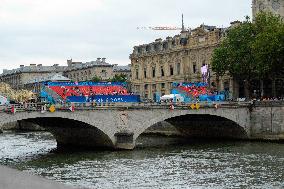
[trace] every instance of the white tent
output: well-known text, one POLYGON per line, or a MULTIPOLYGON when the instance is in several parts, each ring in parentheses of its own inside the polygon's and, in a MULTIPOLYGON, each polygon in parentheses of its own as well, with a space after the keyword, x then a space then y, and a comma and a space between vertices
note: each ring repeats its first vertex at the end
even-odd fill
POLYGON ((160 98, 161 101, 168 101, 173 100, 174 101, 183 102, 184 100, 184 98, 179 94, 171 94, 167 95, 164 95, 161 97, 160 98))
POLYGON ((0 105, 3 105, 8 104, 8 99, 5 97, 0 95, 0 105))

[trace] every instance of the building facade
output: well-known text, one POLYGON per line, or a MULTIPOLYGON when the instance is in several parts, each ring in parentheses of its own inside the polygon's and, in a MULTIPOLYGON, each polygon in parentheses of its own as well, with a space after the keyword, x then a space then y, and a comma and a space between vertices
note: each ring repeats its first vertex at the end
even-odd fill
POLYGON ((38 79, 39 78, 46 77, 50 75, 50 73, 54 73, 63 74, 66 68, 66 66, 60 66, 57 64, 52 65, 54 66, 44 66, 41 64, 35 65, 37 64, 31 64, 28 66, 20 65, 20 67, 16 69, 8 70, 4 69, 2 74, 0 74, 0 82, 4 82, 8 84, 14 89, 21 89, 26 87, 24 85, 33 81, 37 81, 38 79))
POLYGON ((106 58, 97 58, 97 60, 95 61, 88 62, 84 63, 80 62, 73 62, 71 58, 71 60, 67 60, 67 67, 64 72, 64 76, 72 80, 73 81, 77 81, 77 82, 81 81, 85 81, 92 80, 92 78, 96 77, 101 78, 102 81, 105 81, 113 77, 113 65, 110 64, 106 62, 106 58))
POLYGON ((229 90, 233 93, 235 86, 232 78, 227 77, 219 79, 217 84, 216 76, 212 72, 210 67, 211 59, 213 51, 220 43, 225 34, 225 29, 202 25, 199 27, 190 31, 182 31, 181 34, 171 37, 167 37, 166 40, 158 39, 151 43, 137 46, 136 45, 130 57, 131 61, 131 69, 132 75, 131 82, 133 91, 148 99, 155 99, 155 95, 158 93, 159 95, 170 94, 173 82, 182 82, 186 81, 191 82, 201 82, 202 80, 201 67, 208 64, 211 75, 209 85, 210 87, 219 87, 222 90, 229 90))
POLYGON ((113 74, 116 75, 120 75, 122 74, 126 76, 128 81, 130 81, 131 77, 131 64, 125 66, 121 66, 117 64, 114 64, 113 69, 113 74))
POLYGON ((284 0, 253 0, 252 3, 252 11, 253 19, 254 19, 258 12, 263 11, 269 11, 275 14, 277 14, 284 18, 284 0))
POLYGON ((0 82, 4 82, 10 85, 13 89, 34 88, 30 86, 33 86, 44 78, 48 78, 56 74, 66 77, 75 82, 85 81, 89 81, 96 77, 100 78, 102 81, 106 81, 111 78, 116 74, 120 74, 122 73, 128 75, 129 78, 131 73, 130 66, 124 66, 112 65, 106 62, 106 58, 96 58, 98 60, 84 63, 82 62, 73 62, 72 59, 67 61, 67 66, 59 66, 57 63, 52 66, 44 66, 41 64, 35 65, 37 64, 31 64, 28 66, 20 65, 20 67, 16 69, 8 70, 3 70, 3 72, 0 76, 0 82))

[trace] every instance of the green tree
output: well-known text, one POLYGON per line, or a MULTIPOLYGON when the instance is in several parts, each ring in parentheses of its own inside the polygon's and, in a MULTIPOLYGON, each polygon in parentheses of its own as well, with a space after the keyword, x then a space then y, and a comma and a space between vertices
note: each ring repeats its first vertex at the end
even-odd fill
MULTIPOLYGON (((274 96, 276 95, 275 88, 275 79, 284 69, 284 24, 282 21, 280 16, 276 16, 271 13, 262 13, 256 16, 254 24, 254 28, 256 32, 256 35, 254 43, 252 45, 253 54, 255 55, 255 58, 258 63, 257 66, 258 75, 261 81, 265 79, 270 79, 272 82, 272 95, 274 96)), ((261 91, 263 91, 263 82, 261 82, 261 91)))
POLYGON ((102 80, 101 77, 99 77, 95 75, 91 80, 94 82, 100 82, 102 80))
POLYGON ((255 59, 252 53, 251 45, 254 39, 254 35, 253 25, 250 21, 248 16, 245 21, 239 25, 232 28, 228 32, 227 36, 221 44, 219 48, 215 49, 213 54, 212 61, 212 67, 213 71, 215 71, 218 76, 223 76, 226 72, 235 78, 235 79, 244 81, 245 85, 245 94, 247 98, 251 95, 249 94, 250 88, 250 84, 253 77, 256 73, 255 69, 256 67, 255 63, 255 59))
POLYGON ((112 82, 126 82, 127 80, 128 79, 126 74, 117 74, 111 79, 109 80, 112 82))
POLYGON ((223 76, 224 74, 228 74, 239 81, 244 81, 245 87, 245 96, 250 98, 250 89, 252 81, 256 79, 263 80, 269 78, 274 80, 276 74, 284 70, 283 60, 284 52, 284 24, 279 16, 276 16, 271 13, 259 13, 254 22, 251 22, 247 16, 246 20, 237 26, 229 29, 227 36, 220 45, 220 47, 214 50, 212 58, 212 69, 216 72, 217 76, 223 76))

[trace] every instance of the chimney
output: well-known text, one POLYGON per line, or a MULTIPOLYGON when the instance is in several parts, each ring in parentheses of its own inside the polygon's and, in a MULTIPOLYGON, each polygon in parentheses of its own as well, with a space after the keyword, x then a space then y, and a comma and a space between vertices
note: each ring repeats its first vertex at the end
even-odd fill
POLYGON ((105 62, 106 58, 102 58, 102 62, 105 62))
POLYGON ((72 59, 68 60, 67 61, 67 66, 70 67, 72 66, 72 59))
POLYGON ((25 65, 20 65, 20 68, 23 68, 24 66, 25 65))
POLYGON ((42 67, 42 64, 39 64, 36 66, 41 67, 42 67))
POLYGON ((97 58, 97 61, 100 61, 101 59, 102 58, 97 58))
POLYGON ((56 67, 60 65, 59 64, 55 64, 52 66, 56 67))
POLYGON ((35 67, 37 65, 35 64, 30 64, 30 67, 35 67))

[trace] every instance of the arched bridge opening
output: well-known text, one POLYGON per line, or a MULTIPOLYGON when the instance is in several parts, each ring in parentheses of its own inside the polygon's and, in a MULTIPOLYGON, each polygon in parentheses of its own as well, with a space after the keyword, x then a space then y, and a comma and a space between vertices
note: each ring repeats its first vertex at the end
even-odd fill
POLYGON ((187 114, 185 115, 175 116, 164 120, 154 124, 146 129, 141 135, 157 135, 171 136, 183 138, 196 139, 228 139, 232 140, 243 139, 248 139, 248 134, 243 126, 242 127, 237 123, 227 118, 215 115, 205 114, 187 114))
POLYGON ((24 121, 33 123, 37 124, 49 132, 55 137, 57 144, 57 148, 70 149, 76 149, 89 148, 96 149, 109 148, 113 148, 113 143, 109 137, 103 132, 99 129, 93 126, 83 122, 75 120, 65 118, 55 117, 39 117, 35 118, 24 119, 24 121))
POLYGON ((239 125, 235 122, 226 118, 214 115, 204 114, 201 115, 197 114, 188 114, 171 118, 164 120, 166 121, 174 126, 178 130, 179 130, 182 135, 186 137, 197 138, 213 138, 234 139, 242 139, 249 138, 244 128, 239 125))

